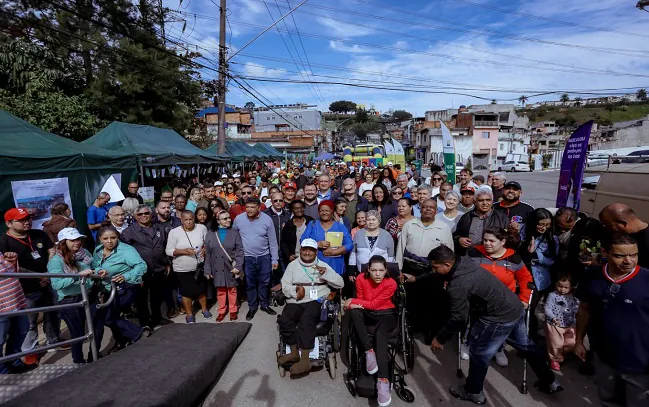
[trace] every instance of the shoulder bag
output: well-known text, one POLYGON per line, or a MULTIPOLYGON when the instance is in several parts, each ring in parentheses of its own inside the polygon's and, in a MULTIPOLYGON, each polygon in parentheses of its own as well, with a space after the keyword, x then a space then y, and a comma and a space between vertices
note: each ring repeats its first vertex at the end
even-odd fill
POLYGON ((214 231, 218 243, 220 247, 231 264, 233 274, 234 274, 235 278, 239 279, 243 278, 244 275, 243 270, 238 270, 237 268, 237 272, 233 272, 235 271, 237 265, 235 260, 233 260, 224 247, 221 241, 217 231, 214 231))
MULTIPOLYGON (((194 255, 197 261, 197 266, 193 276, 195 280, 199 280, 204 274, 204 261, 200 262, 199 258, 195 252, 194 255)), ((190 244, 191 248, 195 248, 194 247, 191 241, 187 232, 183 229, 183 230, 190 244)))

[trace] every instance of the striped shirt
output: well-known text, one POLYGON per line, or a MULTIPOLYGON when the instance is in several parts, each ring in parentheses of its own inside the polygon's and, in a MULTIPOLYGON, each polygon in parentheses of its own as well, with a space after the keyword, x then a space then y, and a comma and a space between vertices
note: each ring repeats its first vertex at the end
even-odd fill
MULTIPOLYGON (((26 308, 27 304, 22 287, 18 279, 14 278, 2 278, 0 281, 0 313, 10 312, 26 308)), ((10 263, 0 254, 0 273, 11 273, 15 272, 15 267, 10 263)))

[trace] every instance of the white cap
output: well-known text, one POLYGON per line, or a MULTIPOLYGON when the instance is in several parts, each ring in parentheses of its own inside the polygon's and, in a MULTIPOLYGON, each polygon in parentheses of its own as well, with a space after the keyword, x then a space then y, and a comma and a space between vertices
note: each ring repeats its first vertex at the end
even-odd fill
POLYGON ((228 178, 228 175, 226 174, 222 174, 221 178, 228 178))
POLYGON ((318 244, 316 241, 316 240, 309 238, 305 239, 301 242, 301 247, 304 248, 308 247, 317 250, 318 248, 318 244))
POLYGON ((392 162, 388 162, 388 166, 393 166, 393 163, 392 162))
POLYGON ((240 174, 239 173, 235 173, 233 176, 233 178, 239 178, 240 176, 240 174))
POLYGON ((322 172, 320 171, 316 171, 315 175, 318 176, 322 175, 322 172))
POLYGON ((223 184, 223 182, 221 181, 217 181, 213 184, 216 186, 222 186, 223 184))
POLYGON ((74 240, 87 236, 80 234, 80 232, 75 228, 65 228, 60 231, 59 232, 57 236, 58 242, 56 243, 66 240, 74 240))
POLYGON ((355 171, 355 167, 354 166, 350 166, 349 168, 350 172, 354 172, 355 171))

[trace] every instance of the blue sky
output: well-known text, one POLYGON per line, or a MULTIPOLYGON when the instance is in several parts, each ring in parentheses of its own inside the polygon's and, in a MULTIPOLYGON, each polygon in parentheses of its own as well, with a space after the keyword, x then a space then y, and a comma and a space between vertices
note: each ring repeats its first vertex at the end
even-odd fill
MULTIPOLYGON (((274 27, 232 59, 232 72, 243 77, 272 80, 341 82, 377 87, 406 88, 408 92, 319 84, 259 82, 251 79, 246 81, 265 102, 275 104, 306 103, 317 105, 323 112, 332 101, 346 99, 382 110, 405 109, 418 116, 427 111, 497 100, 501 103, 515 103, 520 94, 531 95, 552 91, 569 91, 572 97, 590 97, 577 91, 590 91, 615 94, 621 91, 599 91, 605 89, 649 87, 649 14, 635 8, 636 0, 533 0, 515 1, 473 0, 399 1, 377 0, 311 0, 278 25, 281 35, 274 27)), ((212 65, 217 63, 219 0, 164 0, 165 6, 178 11, 174 17, 182 21, 167 24, 167 36, 176 38, 204 55, 203 64, 212 65)), ((236 51, 281 15, 299 4, 298 0, 228 0, 228 41, 232 53, 236 51)), ((227 102, 241 106, 249 101, 262 105, 230 82, 227 102)), ((559 99, 559 94, 530 97, 529 102, 559 99)), ((215 72, 204 71, 204 78, 214 78, 215 72)))

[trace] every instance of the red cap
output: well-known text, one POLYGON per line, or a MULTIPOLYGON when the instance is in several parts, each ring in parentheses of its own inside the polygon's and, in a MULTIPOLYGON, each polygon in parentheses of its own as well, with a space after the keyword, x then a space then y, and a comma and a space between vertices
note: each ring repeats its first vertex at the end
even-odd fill
POLYGON ((4 216, 4 220, 7 221, 21 220, 26 218, 30 216, 30 214, 26 209, 20 208, 11 208, 6 212, 4 216))
POLYGON ((283 189, 285 189, 292 188, 297 190, 297 185, 293 182, 287 182, 283 185, 283 189))
POLYGON ((461 193, 464 192, 468 192, 475 193, 475 188, 472 187, 468 185, 465 186, 461 188, 461 193))

